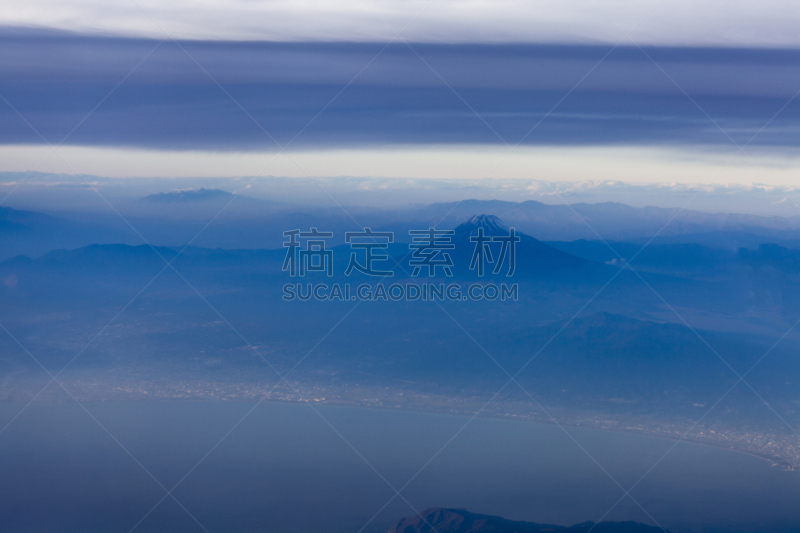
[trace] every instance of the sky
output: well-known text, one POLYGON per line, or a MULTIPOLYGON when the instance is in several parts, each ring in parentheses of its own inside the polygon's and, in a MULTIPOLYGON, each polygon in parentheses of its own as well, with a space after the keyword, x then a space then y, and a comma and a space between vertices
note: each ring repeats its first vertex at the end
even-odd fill
POLYGON ((53 0, 12 0, 5 3, 0 23, 11 26, 56 28, 84 33, 162 38, 166 32, 179 39, 222 40, 313 41, 353 41, 384 42, 398 36, 413 42, 510 43, 614 43, 626 36, 641 44, 661 45, 766 47, 793 48, 800 44, 800 36, 796 30, 800 5, 778 0, 747 1, 737 0, 389 0, 343 0, 336 2, 317 0, 175 0, 167 2, 156 0, 83 0, 68 2, 53 0))
POLYGON ((365 2, 189 2, 9 2, 0 15, 0 172, 77 172, 110 177, 338 176, 449 179, 532 179, 550 181, 612 180, 634 183, 755 183, 792 188, 800 162, 796 149, 800 136, 799 6, 783 2, 583 2, 381 1, 365 2))

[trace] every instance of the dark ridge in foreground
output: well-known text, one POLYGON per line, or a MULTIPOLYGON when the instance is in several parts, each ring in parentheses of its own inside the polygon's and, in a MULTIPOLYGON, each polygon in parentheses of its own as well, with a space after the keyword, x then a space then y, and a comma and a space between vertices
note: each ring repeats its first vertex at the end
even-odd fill
POLYGON ((650 526, 630 521, 622 522, 602 522, 596 525, 592 522, 586 522, 568 527, 548 524, 509 520, 501 517, 474 513, 458 509, 431 508, 424 511, 418 516, 402 518, 388 533, 529 533, 548 532, 571 533, 586 533, 591 529, 593 533, 649 533, 662 532, 660 528, 650 526))

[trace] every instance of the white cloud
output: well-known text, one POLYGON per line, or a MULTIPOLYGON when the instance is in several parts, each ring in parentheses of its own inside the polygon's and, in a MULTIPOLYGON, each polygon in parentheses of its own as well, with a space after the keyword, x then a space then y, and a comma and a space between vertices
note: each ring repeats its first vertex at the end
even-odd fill
POLYGON ((54 155, 41 162, 51 149, 43 146, 0 146, 0 197, 12 193, 5 205, 23 209, 63 209, 63 205, 81 205, 89 209, 107 210, 107 205, 86 188, 85 178, 107 193, 124 195, 143 190, 205 187, 236 191, 252 183, 251 195, 294 203, 331 207, 330 195, 347 205, 396 206, 473 198, 515 201, 538 200, 546 203, 615 201, 635 206, 681 207, 714 212, 735 212, 796 217, 800 214, 800 191, 796 178, 800 169, 800 158, 774 166, 772 156, 761 154, 733 160, 729 167, 719 154, 676 157, 676 151, 636 148, 568 148, 523 147, 497 165, 506 152, 497 146, 465 146, 416 147, 404 146, 377 149, 298 151, 280 157, 257 180, 252 177, 275 157, 275 153, 239 152, 186 152, 65 146, 58 149, 62 158, 54 155), (83 179, 73 175, 73 169, 84 174, 83 179), (313 175, 315 183, 305 178, 313 175), (38 170, 32 175, 25 171, 38 170))
POLYGON ((192 39, 339 40, 388 40, 405 27, 402 36, 408 40, 440 42, 616 42, 632 29, 631 37, 640 43, 674 45, 772 46, 800 47, 800 3, 781 0, 744 1, 706 0, 611 0, 433 0, 345 0, 336 2, 315 0, 206 0, 195 10, 197 0, 142 0, 130 1, 88 0, 65 2, 58 0, 14 0, 5 2, 0 15, 0 24, 45 27, 76 31, 158 37, 178 26, 175 36, 192 39))
POLYGON ((303 178, 309 176, 478 181, 521 180, 563 183, 562 193, 618 189, 630 184, 641 184, 673 190, 696 190, 699 186, 711 185, 713 189, 730 187, 766 190, 770 187, 795 188, 800 167, 800 156, 772 151, 737 154, 735 148, 705 151, 680 148, 519 146, 510 152, 508 147, 493 145, 408 145, 362 148, 297 150, 285 155, 272 152, 189 151, 75 146, 61 146, 55 156, 46 145, 0 145, 0 172, 24 172, 32 170, 60 174, 78 173, 108 177, 231 177, 261 175, 303 178))

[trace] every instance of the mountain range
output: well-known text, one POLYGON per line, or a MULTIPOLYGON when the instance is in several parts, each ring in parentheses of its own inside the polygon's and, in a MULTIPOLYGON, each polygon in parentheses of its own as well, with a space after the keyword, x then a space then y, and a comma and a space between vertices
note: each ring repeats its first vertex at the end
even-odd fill
POLYGON ((0 209, 0 260, 18 254, 39 255, 55 249, 107 243, 141 244, 143 239, 160 246, 181 246, 187 243, 208 248, 279 248, 283 240, 282 233, 288 229, 316 227, 323 231, 334 231, 336 243, 343 243, 343 233, 367 226, 374 230, 394 231, 399 242, 409 242, 408 230, 434 226, 444 229, 454 228, 472 216, 483 213, 494 215, 519 231, 542 241, 570 242, 584 240, 603 245, 603 241, 640 245, 653 239, 651 244, 695 244, 735 253, 740 247, 753 248, 766 242, 792 248, 800 245, 800 217, 769 217, 730 213, 705 213, 697 211, 650 207, 636 208, 618 203, 551 205, 536 201, 516 202, 471 200, 455 203, 439 203, 421 207, 381 209, 352 206, 323 208, 289 204, 216 189, 199 188, 170 191, 116 202, 113 210, 106 207, 90 212, 78 210, 44 213, 6 208, 0 209))
POLYGON ((629 521, 623 522, 603 522, 599 523, 587 522, 567 527, 548 524, 509 520, 501 517, 474 513, 459 509, 433 508, 422 511, 419 515, 401 519, 388 533, 543 533, 547 532, 556 533, 587 533, 591 531, 599 533, 656 533, 665 531, 660 528, 629 521))
MULTIPOLYGON (((286 283, 375 284, 455 283, 465 288, 473 283, 518 283, 518 301, 399 302, 375 300, 361 303, 337 332, 310 353, 299 374, 308 378, 398 386, 408 384, 453 394, 493 391, 509 378, 501 369, 520 374, 516 379, 545 403, 565 408, 637 414, 668 413, 690 417, 721 394, 766 351, 772 353, 748 378, 791 419, 798 381, 785 378, 800 372, 793 354, 798 335, 790 332, 774 350, 769 347, 799 316, 797 270, 800 252, 772 245, 738 253, 711 250, 698 245, 682 245, 683 255, 670 255, 677 245, 655 245, 638 275, 621 264, 593 260, 591 243, 544 243, 519 231, 514 275, 494 274, 490 263, 484 277, 469 268, 479 230, 487 237, 510 235, 505 223, 492 215, 474 215, 453 230, 453 277, 438 270, 435 277, 410 277, 408 244, 392 243, 387 250, 393 259, 380 266, 395 269, 392 278, 372 278, 356 273, 344 275, 352 251, 348 245, 334 246, 333 277, 315 274, 295 279, 282 269, 287 250, 239 250, 113 245, 98 245, 54 251, 37 258, 20 256, 0 262, 0 319, 40 351, 41 361, 57 366, 73 358, 75 348, 114 318, 113 326, 88 349, 75 368, 88 364, 115 367, 131 364, 147 369, 161 364, 179 367, 189 361, 236 361, 229 368, 252 372, 253 356, 240 351, 241 339, 232 336, 216 312, 227 318, 253 344, 270 347, 271 363, 286 371, 353 305, 349 301, 283 301, 281 287, 286 283), (467 327, 477 346, 455 324, 467 327)), ((731 414, 757 422, 760 413, 745 409, 745 403, 732 396, 731 414)), ((501 243, 490 243, 494 261, 501 261, 501 243)))
MULTIPOLYGON (((170 397, 173 379, 211 381, 226 390, 242 391, 242 383, 270 383, 276 370, 332 391, 362 390, 399 391, 399 407, 416 398, 449 398, 477 410, 514 377, 495 399, 524 418, 537 414, 536 403, 573 421, 630 420, 625 427, 677 427, 700 416, 732 387, 724 402, 703 419, 703 428, 721 435, 780 434, 785 423, 799 423, 797 404, 800 368, 796 355, 800 334, 792 329, 800 317, 800 250, 767 241, 742 249, 693 243, 613 241, 543 241, 490 211, 474 211, 451 226, 452 276, 440 268, 414 276, 409 231, 431 228, 435 221, 383 217, 387 225, 373 224, 373 231, 395 228, 397 238, 379 253, 389 255, 376 266, 394 273, 385 278, 345 272, 354 254, 362 262, 365 252, 343 243, 345 231, 360 230, 351 219, 326 226, 327 215, 288 214, 277 206, 273 226, 248 217, 227 219, 214 239, 235 228, 250 242, 259 237, 278 245, 256 249, 190 245, 154 245, 122 240, 67 247, 105 234, 110 241, 122 229, 31 212, 4 210, 0 238, 13 245, 2 249, 7 254, 22 247, 57 247, 42 254, 16 255, 0 261, 0 322, 49 369, 58 372, 69 363, 69 377, 108 385, 85 393, 99 401, 119 392, 119 375, 158 384, 157 393, 170 397), (286 284, 310 293, 311 286, 351 285, 454 286, 463 292, 473 285, 515 285, 517 299, 397 300, 370 298, 359 302, 328 299, 283 299, 286 284), (333 255, 331 277, 322 272, 296 278, 282 268, 287 255, 282 230, 311 227, 340 233, 325 246, 333 255), (496 238, 509 238, 513 226, 516 239, 514 271, 510 273, 511 255, 496 238), (483 234, 486 270, 482 277, 472 261, 483 234), (760 396, 735 383, 743 374, 760 396), (764 409, 764 402, 781 414, 780 419, 764 409)), ((14 376, 3 381, 3 397, 23 399, 42 374, 8 337, 0 336, 0 375, 14 376)), ((175 192, 142 200, 143 204, 164 206, 232 201, 229 192, 175 192)), ((152 222, 152 234, 189 234, 202 220, 143 218, 152 222)), ((784 452, 767 453, 791 463, 784 452)), ((758 453, 758 445, 748 441, 747 451, 758 453)))

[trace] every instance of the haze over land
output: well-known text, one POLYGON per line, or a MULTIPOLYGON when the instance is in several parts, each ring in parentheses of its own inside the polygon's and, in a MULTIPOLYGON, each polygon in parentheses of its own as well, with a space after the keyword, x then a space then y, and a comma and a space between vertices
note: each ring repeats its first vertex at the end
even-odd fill
MULTIPOLYGON (((799 316, 797 276, 799 219, 658 208, 632 208, 619 203, 558 205, 475 200, 388 209, 354 207, 347 210, 301 207, 284 202, 239 196, 217 189, 191 189, 118 200, 115 207, 140 234, 107 215, 76 208, 54 215, 4 208, 1 237, 6 258, 0 265, 3 323, 54 372, 61 371, 77 397, 86 400, 177 398, 272 399, 294 401, 309 397, 332 403, 468 414, 483 407, 485 415, 529 419, 679 437, 691 429, 688 438, 763 455, 787 467, 800 465, 793 424, 797 422, 797 332, 790 328, 799 316), (477 282, 518 283, 518 301, 326 301, 284 301, 285 283, 381 284, 455 283, 464 289, 477 282), (295 227, 333 232, 333 277, 296 279, 282 270, 286 254, 282 232, 295 227), (454 228, 453 277, 411 278, 408 263, 410 229, 454 228), (352 250, 343 235, 362 226, 396 234, 388 249, 393 278, 383 279, 344 274, 352 250), (475 244, 469 240, 481 226, 488 235, 501 235, 514 226, 520 235, 513 278, 491 273, 485 281, 468 268, 475 244), (343 325, 310 352, 316 341, 340 319, 343 325), (290 373, 289 383, 279 383, 273 370, 290 373), (513 374, 518 383, 493 396, 513 374), (465 337, 457 325, 467 326, 476 343, 465 337)), ((7 338, 3 398, 24 403, 48 380, 7 338)), ((40 401, 57 400, 56 388, 40 394, 40 401)))

